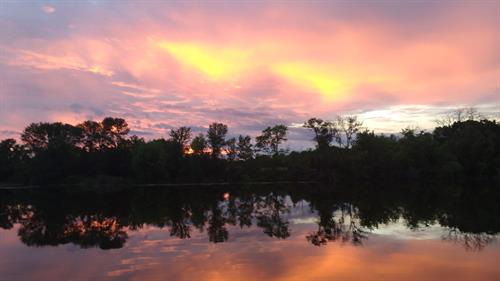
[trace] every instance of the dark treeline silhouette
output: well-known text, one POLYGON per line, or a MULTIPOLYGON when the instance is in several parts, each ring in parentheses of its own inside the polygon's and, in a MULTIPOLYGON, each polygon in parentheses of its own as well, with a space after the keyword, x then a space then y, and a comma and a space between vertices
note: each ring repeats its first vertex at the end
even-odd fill
POLYGON ((500 182, 500 125, 496 121, 478 117, 474 111, 457 111, 455 118, 449 116, 441 121, 433 131, 421 131, 414 129, 403 129, 401 134, 393 135, 377 134, 362 127, 362 123, 355 116, 339 117, 333 121, 311 118, 302 125, 313 132, 316 148, 300 152, 283 150, 283 143, 287 141, 288 128, 282 124, 265 128, 253 143, 250 136, 241 135, 236 138, 227 138, 228 126, 221 123, 211 123, 206 133, 193 136, 190 127, 181 127, 170 131, 169 137, 147 141, 130 133, 130 129, 125 119, 108 117, 100 122, 86 121, 75 126, 61 123, 34 123, 25 128, 21 136, 21 144, 12 139, 0 141, 0 181, 27 183, 64 183, 79 182, 83 179, 101 182, 132 181, 144 183, 279 181, 324 181, 328 182, 347 180, 429 180, 458 183, 473 180, 500 182))
POLYGON ((361 245, 370 236, 370 232, 387 223, 403 223, 408 229, 417 229, 438 223, 445 228, 442 239, 462 244, 467 249, 480 250, 495 239, 500 230, 499 190, 489 185, 481 185, 470 188, 457 186, 417 185, 376 185, 370 184, 332 187, 312 184, 298 186, 234 187, 200 188, 121 188, 113 191, 77 190, 70 188, 15 190, 0 190, 0 229, 16 229, 21 240, 27 246, 49 246, 72 243, 84 248, 99 247, 103 249, 120 248, 127 242, 129 232, 148 226, 154 226, 165 229, 173 236, 186 239, 199 232, 205 233, 208 241, 215 243, 228 241, 232 231, 241 228, 258 227, 262 234, 277 239, 286 239, 292 234, 290 216, 300 211, 304 217, 316 216, 317 225, 311 224, 303 239, 316 247, 335 242, 361 245))

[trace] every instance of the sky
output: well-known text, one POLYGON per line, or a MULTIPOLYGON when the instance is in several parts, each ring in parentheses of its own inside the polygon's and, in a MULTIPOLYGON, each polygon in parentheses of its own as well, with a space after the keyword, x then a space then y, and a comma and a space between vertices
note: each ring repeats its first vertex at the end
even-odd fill
POLYGON ((228 123, 230 136, 241 134, 257 135, 265 127, 281 123, 291 126, 288 144, 293 148, 307 148, 311 136, 299 125, 312 116, 332 120, 337 115, 358 115, 366 127, 380 133, 397 132, 406 127, 432 128, 439 116, 459 107, 474 106, 486 116, 500 117, 500 1, 396 1, 390 0, 358 1, 188 1, 0 1, 0 138, 17 136, 28 123, 44 121, 76 124, 87 119, 100 120, 107 116, 121 117, 127 120, 134 134, 147 138, 166 137, 171 128, 188 125, 196 132, 204 132, 210 122, 228 123))

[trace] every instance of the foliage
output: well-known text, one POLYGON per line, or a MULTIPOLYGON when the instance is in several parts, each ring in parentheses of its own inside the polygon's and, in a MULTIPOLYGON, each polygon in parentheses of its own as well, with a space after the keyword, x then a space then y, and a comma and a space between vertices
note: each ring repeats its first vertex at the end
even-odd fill
POLYGON ((329 121, 325 121, 321 119, 317 118, 312 118, 304 123, 303 127, 311 129, 314 133, 314 140, 316 143, 316 149, 323 150, 329 147, 334 140, 339 138, 339 130, 336 126, 334 122, 329 121))
POLYGON ((217 182, 266 181, 317 181, 336 182, 352 180, 382 180, 387 182, 395 180, 421 181, 466 182, 479 180, 500 183, 500 124, 493 120, 473 120, 469 118, 436 128, 432 131, 422 131, 408 128, 395 135, 376 134, 372 131, 362 130, 360 121, 355 117, 338 117, 336 121, 327 121, 317 118, 311 118, 302 125, 313 132, 316 149, 284 154, 281 146, 287 139, 288 128, 284 125, 268 126, 256 140, 253 146, 251 136, 225 139, 229 128, 223 123, 214 123, 209 126, 206 137, 202 134, 195 136, 190 143, 191 129, 185 126, 172 130, 168 141, 162 138, 148 141, 136 136, 129 136, 130 129, 124 119, 107 117, 100 122, 88 120, 75 126, 61 123, 33 123, 26 127, 21 136, 22 143, 18 144, 13 138, 0 141, 0 181, 31 183, 69 182, 84 178, 96 178, 109 177, 141 182, 217 182))
POLYGON ((217 123, 215 122, 211 124, 210 124, 207 132, 208 142, 210 146, 212 156, 215 158, 219 157, 221 153, 221 151, 225 144, 225 137, 228 131, 228 129, 227 125, 221 123, 217 123))
POLYGON ((278 155, 279 151, 279 145, 283 142, 287 140, 287 134, 288 128, 284 125, 280 124, 273 127, 268 127, 263 130, 261 135, 256 137, 256 147, 262 151, 266 153, 271 153, 274 155, 278 155))
POLYGON ((352 144, 357 133, 361 130, 362 126, 362 122, 357 120, 357 116, 349 116, 345 117, 339 116, 337 118, 337 124, 339 128, 339 130, 343 132, 345 137, 345 144, 343 144, 343 140, 339 134, 336 139, 340 147, 344 146, 346 148, 350 148, 352 144))
POLYGON ((199 135, 194 138, 193 139, 190 146, 193 151, 193 152, 195 155, 199 155, 204 154, 208 146, 208 143, 206 139, 203 134, 200 133, 199 135))
POLYGON ((238 158, 242 160, 248 160, 252 159, 254 155, 253 146, 251 142, 251 137, 247 135, 246 136, 240 135, 239 134, 238 140, 237 144, 236 142, 237 148, 238 158))
POLYGON ((177 129, 172 129, 169 134, 171 138, 171 140, 177 143, 183 147, 187 147, 188 144, 191 138, 191 128, 187 127, 181 127, 177 129))

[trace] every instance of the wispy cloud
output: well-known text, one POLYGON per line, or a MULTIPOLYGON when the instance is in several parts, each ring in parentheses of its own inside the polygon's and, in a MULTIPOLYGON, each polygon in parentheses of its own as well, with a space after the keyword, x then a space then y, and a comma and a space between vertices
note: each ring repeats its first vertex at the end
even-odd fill
POLYGON ((17 50, 15 51, 11 51, 12 57, 6 60, 9 65, 29 67, 44 70, 58 70, 62 69, 84 71, 96 74, 110 77, 113 76, 114 72, 100 65, 90 64, 80 57, 71 55, 63 55, 59 56, 49 55, 28 50, 17 50))
MULTIPOLYGON (((111 2, 95 4, 76 2, 66 3, 64 7, 42 6, 42 10, 51 17, 41 15, 40 6, 10 2, 3 5, 4 13, 12 15, 7 18, 0 17, 0 25, 9 27, 0 36, 0 77, 4 80, 1 88, 0 127, 19 132, 28 122, 61 118, 69 121, 85 118, 100 118, 104 115, 118 115, 127 118, 136 131, 151 133, 152 137, 163 136, 165 129, 156 128, 155 124, 203 126, 215 120, 229 123, 231 132, 256 134, 259 130, 276 122, 288 124, 300 123, 313 115, 327 119, 343 113, 360 114, 366 125, 380 131, 396 131, 409 125, 431 126, 436 113, 464 105, 479 105, 494 113, 500 111, 500 52, 500 31, 498 27, 498 3, 484 1, 479 3, 432 2, 372 4, 328 2, 300 3, 281 5, 275 3, 219 2, 208 4, 144 2, 121 5, 111 2), (71 104, 81 104, 80 110, 71 109, 71 104)), ((302 142, 303 137, 298 133, 289 139, 302 142)))
POLYGON ((41 7, 42 11, 48 14, 51 14, 55 12, 56 11, 55 7, 49 5, 45 5, 41 7))

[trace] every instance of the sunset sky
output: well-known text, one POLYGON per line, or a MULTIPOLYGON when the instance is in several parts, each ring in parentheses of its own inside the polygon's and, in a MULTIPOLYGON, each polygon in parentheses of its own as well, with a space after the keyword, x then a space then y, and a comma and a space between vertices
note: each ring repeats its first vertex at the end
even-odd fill
MULTIPOLYGON (((254 136, 265 127, 279 123, 296 126, 310 117, 332 118, 337 114, 356 114, 364 121, 364 125, 378 132, 396 132, 407 126, 431 128, 439 115, 461 106, 476 106, 483 114, 499 116, 500 108, 500 1, 381 1, 272 2, 214 1, 193 2, 127 1, 4 1, 0 2, 0 138, 16 136, 29 122, 48 121, 61 121, 74 124, 87 119, 101 119, 106 116, 123 117, 128 121, 133 133, 148 138, 165 137, 170 128, 184 125, 191 126, 195 132, 204 131, 210 122, 217 121, 228 124, 231 135, 246 133, 254 136)), ((301 149, 310 137, 301 129, 292 129, 290 137, 291 145, 301 149)))

